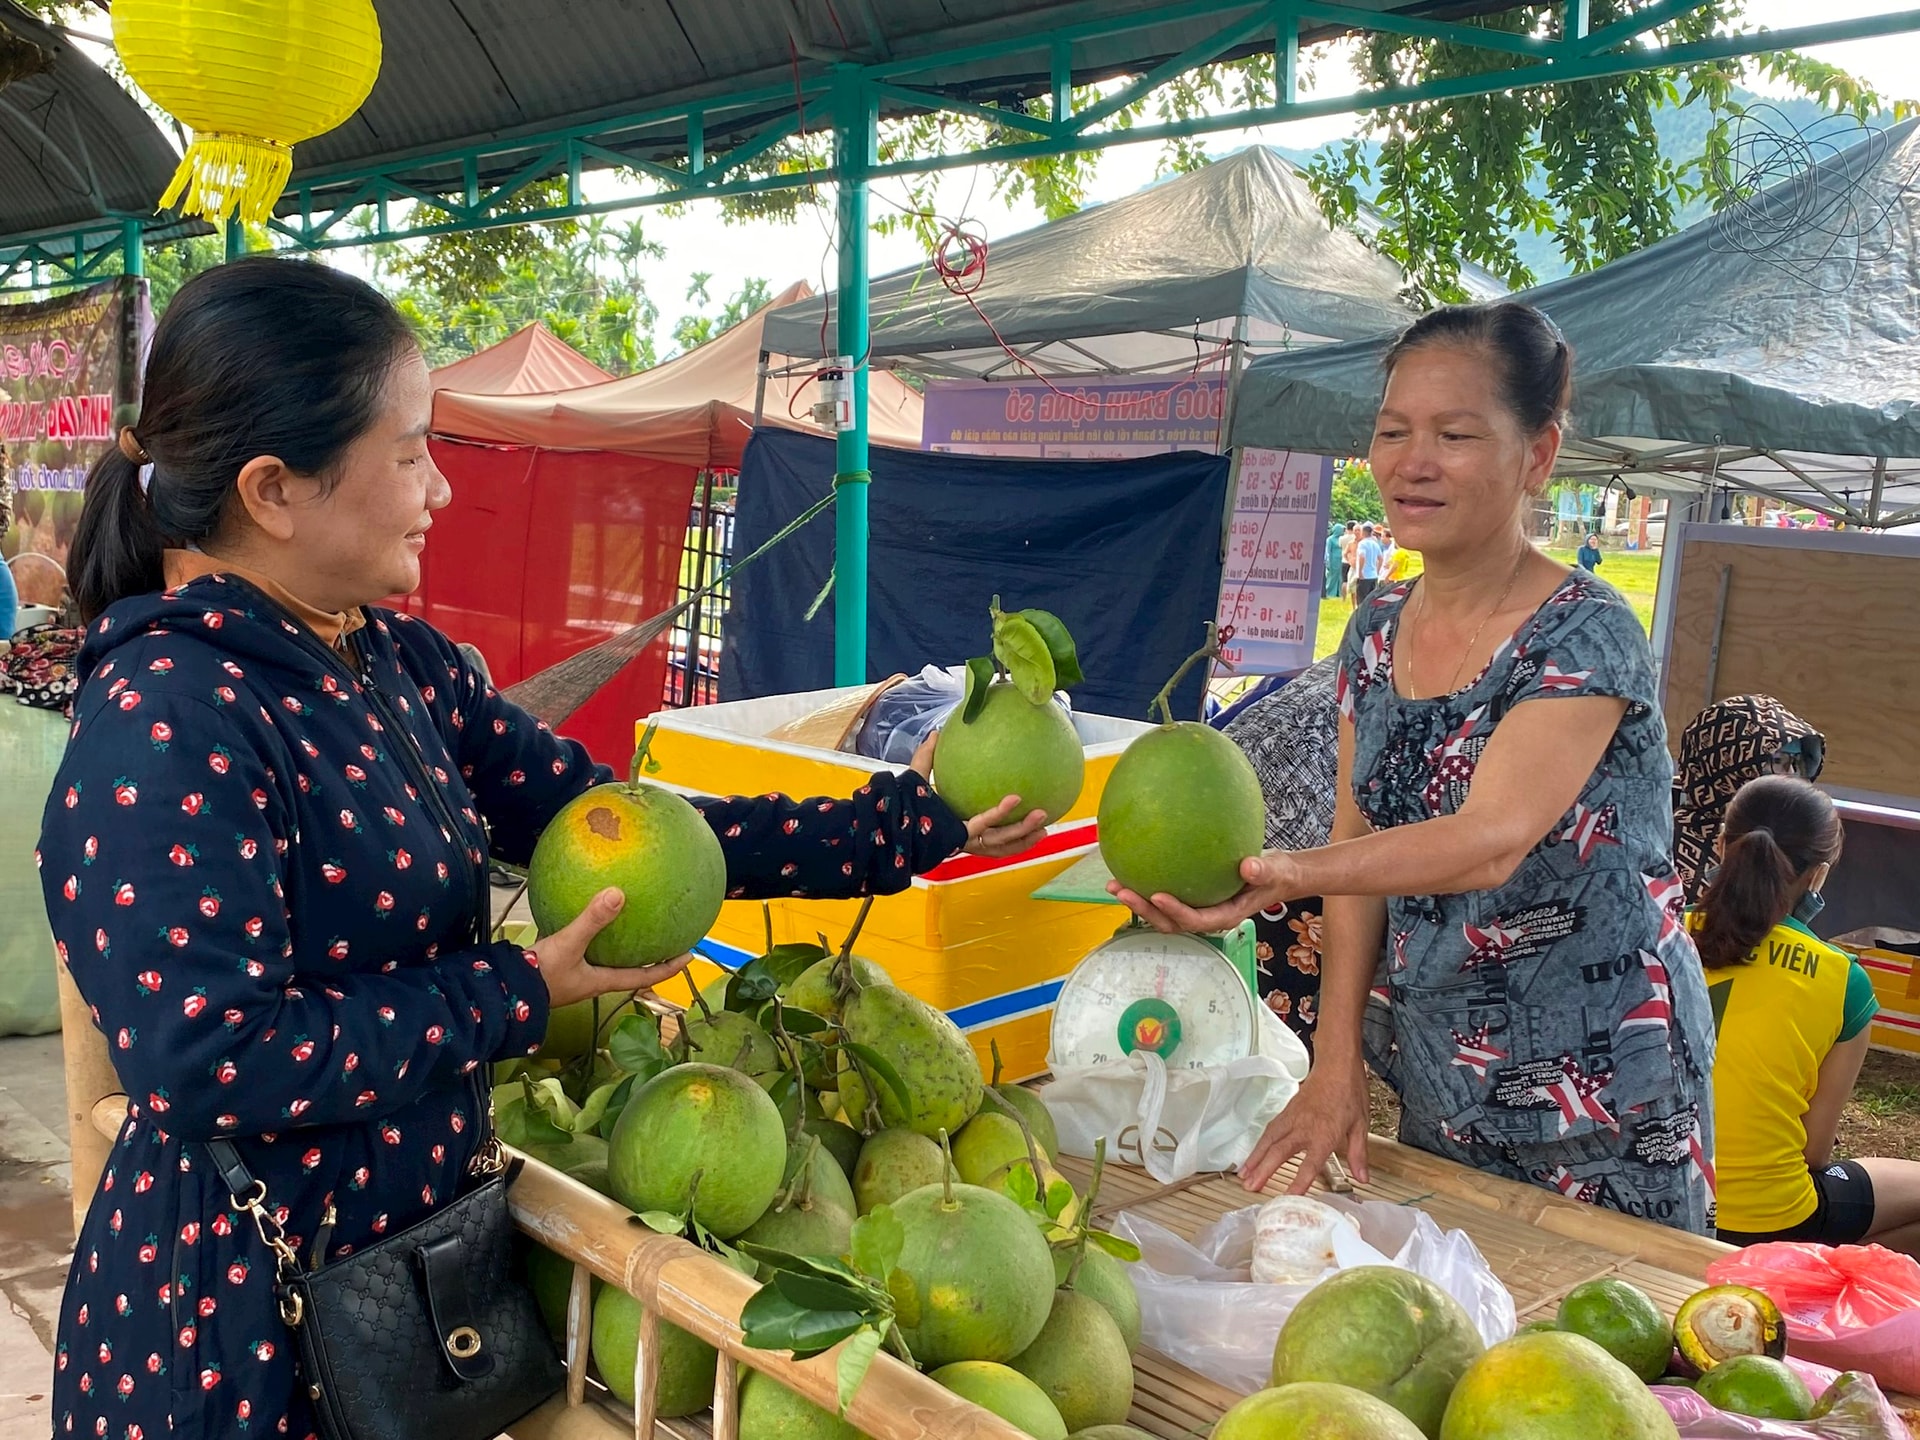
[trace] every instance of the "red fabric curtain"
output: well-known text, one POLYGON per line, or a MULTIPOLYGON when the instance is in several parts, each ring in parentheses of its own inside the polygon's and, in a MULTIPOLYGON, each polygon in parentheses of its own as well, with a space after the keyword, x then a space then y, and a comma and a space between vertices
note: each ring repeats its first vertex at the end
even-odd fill
MULTIPOLYGON (((608 637, 624 626, 666 610, 675 602, 696 472, 690 467, 599 451, 560 452, 528 447, 495 447, 434 441, 430 450, 453 489, 453 503, 437 515, 423 558, 421 586, 404 607, 484 654, 496 685, 503 689, 608 637)), ((624 777, 632 757, 635 720, 659 710, 664 692, 668 636, 662 635, 560 728, 624 777)))

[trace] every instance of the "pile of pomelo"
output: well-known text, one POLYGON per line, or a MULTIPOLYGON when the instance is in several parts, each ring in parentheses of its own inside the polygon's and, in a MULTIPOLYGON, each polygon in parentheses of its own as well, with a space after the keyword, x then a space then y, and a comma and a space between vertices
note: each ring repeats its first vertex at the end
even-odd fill
MULTIPOLYGON (((851 955, 851 942, 835 955, 818 946, 783 946, 692 1000, 695 1008, 664 1025, 603 1002, 554 1014, 541 1056, 500 1071, 494 1104, 503 1139, 616 1198, 652 1228, 681 1233, 767 1280, 770 1254, 848 1261, 856 1219, 887 1206, 901 1236, 898 1263, 887 1278, 900 1346, 939 1383, 1042 1440, 1124 1422, 1131 1407, 1140 1306, 1123 1264, 1085 1239, 1080 1198, 1053 1164, 1058 1139, 1046 1107, 1030 1089, 986 1083, 971 1045, 944 1013, 891 984, 883 968, 851 955)), ((753 1373, 738 1397, 743 1440, 849 1440, 846 1422, 753 1373)), ((598 1286, 590 1318, 592 1355, 608 1390, 631 1403, 643 1310, 629 1294, 598 1286)), ((717 1355, 695 1336, 661 1323, 657 1413, 672 1418, 711 1404, 717 1355)), ((528 1264, 550 1326, 565 1327, 571 1266, 539 1250, 528 1264)), ((592 837, 617 823, 627 835, 648 807, 635 805, 574 827, 592 837)), ((646 964, 662 940, 608 956, 646 964)), ((575 805, 608 803, 597 791, 575 805)))
POLYGON ((1723 1411, 1760 1418, 1806 1420, 1822 1413, 1799 1378, 1784 1363, 1784 1332, 1778 1310, 1759 1292, 1726 1285, 1702 1291, 1683 1304, 1671 1325, 1648 1295, 1621 1279, 1602 1279, 1578 1286, 1564 1298, 1554 1318, 1531 1323, 1509 1340, 1486 1348, 1465 1310, 1436 1285, 1405 1270, 1376 1266, 1341 1271, 1308 1293, 1290 1316, 1275 1346, 1270 1387, 1232 1408, 1213 1431, 1212 1440, 1652 1440, 1675 1440, 1679 1432, 1649 1385, 1687 1385, 1723 1411))

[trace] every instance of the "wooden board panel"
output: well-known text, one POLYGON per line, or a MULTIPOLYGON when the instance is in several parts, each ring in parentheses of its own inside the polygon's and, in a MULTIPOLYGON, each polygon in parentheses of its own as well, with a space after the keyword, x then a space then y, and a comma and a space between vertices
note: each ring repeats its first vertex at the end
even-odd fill
POLYGON ((1823 784, 1920 801, 1920 588, 1920 558, 1871 548, 1873 537, 1860 537, 1857 551, 1745 542, 1737 531, 1729 538, 1686 535, 1674 588, 1673 620, 1666 674, 1665 716, 1673 740, 1708 700, 1706 689, 1723 566, 1732 568, 1713 698, 1752 692, 1772 694, 1828 736, 1823 784))

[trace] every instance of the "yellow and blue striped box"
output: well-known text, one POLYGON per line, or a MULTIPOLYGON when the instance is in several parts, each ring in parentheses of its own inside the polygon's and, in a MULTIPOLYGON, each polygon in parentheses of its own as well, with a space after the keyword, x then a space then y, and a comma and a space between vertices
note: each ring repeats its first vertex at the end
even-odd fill
MULTIPOLYGON (((991 1043, 997 1041, 1008 1079, 1024 1078, 1044 1071, 1051 1007, 1067 971, 1118 928, 1125 915, 1108 905, 1034 901, 1031 893, 1095 848, 1097 803, 1114 763, 1132 738, 1150 727, 1140 722, 1076 713, 1074 722, 1086 749, 1086 780, 1080 799, 1031 852, 1005 861, 959 856, 916 880, 907 891, 875 901, 857 946, 858 953, 882 965, 902 987, 945 1010, 968 1035, 985 1064, 991 1043)), ((650 752, 659 767, 644 778, 688 794, 782 794, 847 797, 879 766, 863 757, 767 737, 774 730, 857 692, 831 690, 712 705, 660 714, 650 752)), ((701 984, 762 952, 767 926, 760 902, 731 902, 699 952, 694 974, 701 984)), ((858 908, 849 901, 779 900, 770 902, 775 943, 842 939, 858 908)))

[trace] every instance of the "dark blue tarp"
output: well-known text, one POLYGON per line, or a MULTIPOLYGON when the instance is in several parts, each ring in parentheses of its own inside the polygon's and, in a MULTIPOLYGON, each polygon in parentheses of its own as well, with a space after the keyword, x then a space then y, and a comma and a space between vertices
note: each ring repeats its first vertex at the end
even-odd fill
MULTIPOLYGON (((975 457, 875 448, 870 501, 869 679, 961 662, 990 650, 988 605, 997 593, 1006 609, 1037 607, 1058 613, 1076 639, 1087 681, 1072 692, 1076 709, 1142 719, 1155 692, 1201 641, 1218 605, 1220 533, 1229 471, 1226 457, 1184 452, 1123 461, 1054 461, 975 457)), ((831 510, 741 573, 725 621, 721 689, 726 700, 829 688, 833 683, 833 597, 809 623, 802 616, 832 571, 834 522, 831 510)), ((751 438, 743 456, 733 554, 746 555, 827 492, 835 466, 831 439, 763 428, 751 438)), ((1176 715, 1198 718, 1203 667, 1196 667, 1176 697, 1176 715)))

